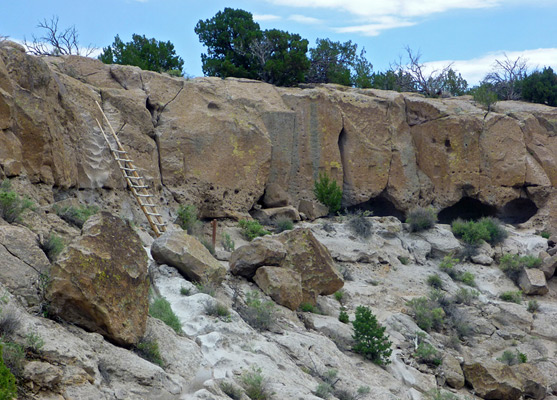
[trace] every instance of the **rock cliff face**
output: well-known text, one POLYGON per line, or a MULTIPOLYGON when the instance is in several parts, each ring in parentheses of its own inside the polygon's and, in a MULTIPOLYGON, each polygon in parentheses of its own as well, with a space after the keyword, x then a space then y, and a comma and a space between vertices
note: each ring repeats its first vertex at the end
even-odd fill
POLYGON ((0 177, 26 176, 32 183, 43 183, 59 189, 124 188, 124 182, 111 159, 95 120, 102 120, 94 101, 99 102, 131 155, 150 183, 176 201, 197 204, 204 217, 236 217, 249 211, 263 196, 267 187, 279 187, 286 191, 295 207, 303 200, 313 199, 313 182, 321 171, 328 172, 344 188, 343 207, 381 200, 404 213, 417 204, 431 204, 441 209, 457 204, 463 198, 477 199, 502 216, 524 221, 537 211, 534 221, 557 227, 557 110, 546 106, 514 102, 499 102, 488 115, 469 98, 429 99, 416 95, 374 90, 360 90, 330 85, 308 88, 279 88, 260 82, 236 79, 200 78, 185 80, 125 66, 105 65, 97 60, 77 57, 39 58, 27 55, 15 43, 3 42, 0 53, 0 177))

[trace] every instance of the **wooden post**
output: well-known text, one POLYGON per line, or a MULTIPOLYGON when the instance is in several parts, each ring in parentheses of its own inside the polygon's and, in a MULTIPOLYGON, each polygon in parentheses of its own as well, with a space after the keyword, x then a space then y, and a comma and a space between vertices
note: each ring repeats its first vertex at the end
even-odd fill
POLYGON ((217 225, 217 221, 218 220, 214 219, 212 221, 212 244, 214 249, 216 249, 216 235, 217 225))

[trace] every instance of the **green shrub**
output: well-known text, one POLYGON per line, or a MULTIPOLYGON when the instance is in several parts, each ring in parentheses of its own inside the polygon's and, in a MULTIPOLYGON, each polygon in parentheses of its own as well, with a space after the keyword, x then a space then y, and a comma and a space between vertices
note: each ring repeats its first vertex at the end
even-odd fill
POLYGON ((428 276, 427 280, 427 284, 432 287, 437 289, 441 289, 443 285, 441 278, 436 274, 428 276))
POLYGON ((537 300, 529 300, 528 302, 527 311, 534 313, 538 311, 539 309, 539 304, 537 300))
POLYGON ((454 279, 457 275, 458 273, 454 267, 454 266, 460 262, 460 260, 456 258, 454 258, 449 255, 450 256, 445 256, 442 262, 440 263, 439 268, 442 271, 448 274, 450 277, 454 279))
POLYGON ((342 303, 344 296, 345 293, 343 289, 341 289, 334 293, 335 300, 336 299, 339 303, 343 304, 342 303))
POLYGON ((286 217, 280 217, 282 218, 278 218, 274 221, 275 231, 276 233, 280 233, 288 230, 292 230, 294 226, 293 222, 290 218, 286 217))
POLYGON ((235 243, 234 241, 228 233, 223 233, 222 236, 221 244, 225 251, 232 252, 235 250, 235 243))
POLYGON ((469 286, 475 287, 476 286, 474 273, 469 272, 465 272, 461 273, 458 273, 455 279, 456 280, 461 282, 469 286))
POLYGON ((477 298, 479 295, 479 291, 464 288, 460 288, 457 292, 455 296, 455 302, 461 304, 471 305, 473 300, 477 298))
POLYGON ((250 241, 257 237, 268 235, 271 233, 264 229, 262 225, 258 221, 254 220, 248 221, 250 220, 240 220, 239 225, 242 230, 242 233, 247 240, 250 241))
POLYGON ((185 287, 181 287, 180 290, 180 294, 184 296, 189 296, 191 293, 191 289, 185 287))
POLYGON ((26 348, 36 353, 44 346, 44 341, 40 335, 35 333, 30 333, 26 335, 26 348))
POLYGON ((302 312, 319 313, 319 312, 318 308, 310 303, 301 303, 299 307, 302 312))
POLYGON ((482 217, 478 222, 470 221, 464 221, 460 219, 454 220, 451 226, 454 235, 459 238, 467 244, 477 246, 483 241, 485 241, 493 245, 502 242, 508 235, 506 230, 497 219, 490 217, 482 217))
POLYGON ((56 205, 55 204, 54 209, 55 213, 62 219, 70 224, 75 226, 81 229, 89 217, 90 217, 98 212, 98 207, 94 206, 81 206, 77 207, 71 206, 66 206, 61 208, 56 205))
POLYGON ((144 339, 140 340, 135 348, 135 352, 144 359, 161 367, 164 367, 164 362, 161 356, 158 344, 156 340, 144 339))
POLYGON ((341 310, 338 317, 339 321, 346 324, 349 323, 349 316, 346 311, 342 310, 341 310))
POLYGON ((397 257, 400 262, 404 265, 408 265, 410 261, 409 257, 399 256, 397 257))
POLYGON ((521 363, 525 363, 527 362, 527 358, 526 354, 522 353, 517 350, 513 352, 509 350, 505 350, 501 356, 501 357, 497 358, 497 360, 505 364, 509 365, 513 365, 521 363))
POLYGON ((198 293, 201 293, 206 294, 212 297, 214 297, 215 296, 216 288, 214 284, 213 283, 209 283, 203 284, 199 282, 195 282, 193 283, 198 293))
POLYGON ((355 319, 352 323, 354 330, 353 338, 355 342, 353 349, 356 353, 360 354, 377 364, 382 365, 390 363, 389 358, 392 352, 391 348, 392 342, 388 341, 388 337, 385 333, 386 328, 380 326, 370 309, 364 306, 359 306, 356 308, 355 319))
POLYGON ((210 316, 217 317, 227 322, 231 322, 231 316, 230 311, 227 306, 213 299, 205 303, 205 313, 210 316))
POLYGON ((492 245, 500 243, 508 237, 508 233, 499 220, 495 218, 491 217, 482 217, 478 222, 479 224, 484 226, 488 232, 489 237, 486 241, 492 245))
POLYGON ((333 389, 332 385, 329 384, 324 382, 320 382, 322 383, 319 383, 315 391, 314 390, 314 395, 317 397, 325 399, 329 399, 332 393, 333 389))
POLYGON ((220 387, 223 392, 230 398, 234 400, 241 400, 243 394, 243 390, 242 390, 232 383, 224 381, 220 383, 220 387))
POLYGON ((181 323, 178 317, 173 311, 169 302, 163 297, 159 297, 154 299, 149 308, 149 315, 162 321, 170 327, 177 333, 181 333, 181 323))
POLYGON ((0 400, 11 400, 17 396, 17 391, 16 380, 13 374, 7 366, 5 365, 3 357, 3 346, 0 342, 0 400))
POLYGON ((544 231, 540 233, 540 235, 542 238, 549 239, 551 236, 550 232, 544 231))
POLYGON ((41 242, 41 247, 44 252, 47 256, 50 261, 53 262, 59 254, 63 251, 64 247, 64 242, 60 237, 55 234, 51 232, 48 237, 41 242))
POLYGON ((3 342, 0 339, 0 344, 3 345, 3 359, 4 363, 15 377, 17 379, 22 377, 25 358, 25 351, 24 347, 16 343, 10 342, 3 342))
POLYGON ((368 211, 357 210, 352 214, 350 215, 348 225, 351 231, 357 236, 364 238, 369 238, 372 233, 372 224, 368 217, 372 214, 368 211))
POLYGON ((327 173, 320 173, 317 181, 315 181, 314 188, 314 193, 318 201, 328 207, 330 214, 333 214, 340 210, 342 198, 342 189, 340 188, 335 180, 331 180, 327 173))
POLYGON ((423 363, 432 366, 438 366, 442 364, 441 353, 434 347, 428 343, 420 343, 415 351, 414 356, 419 363, 423 363))
POLYGON ((3 313, 0 308, 0 341, 4 337, 8 337, 16 331, 19 327, 21 323, 20 319, 16 313, 12 311, 4 311, 3 313))
POLYGON ((197 232, 201 224, 198 218, 198 212, 197 208, 193 205, 180 205, 177 212, 177 222, 180 227, 189 234, 193 234, 197 232))
POLYGON ((238 308, 238 312, 244 321, 257 330, 261 331, 269 329, 274 322, 275 306, 272 301, 262 301, 257 292, 253 291, 246 295, 246 306, 238 308))
POLYGON ((451 225, 453 233, 456 237, 467 243, 471 245, 479 245, 483 241, 488 241, 490 237, 489 232, 486 226, 482 224, 479 224, 473 221, 464 221, 460 219, 456 219, 451 225))
POLYGON ((432 207, 418 207, 409 212, 406 222, 410 225, 410 231, 415 232, 426 230, 433 227, 437 221, 437 214, 436 210, 432 207))
POLYGON ((522 303, 522 291, 507 291, 500 294, 500 299, 504 301, 511 302, 518 304, 522 303))
POLYGON ((0 217, 9 223, 20 222, 21 220, 21 214, 27 209, 33 209, 33 202, 28 198, 21 198, 18 194, 11 190, 11 184, 9 180, 4 180, 0 185, 0 217))
POLYGON ((512 280, 517 283, 523 268, 536 268, 540 266, 542 262, 540 258, 529 255, 524 256, 520 256, 515 254, 504 254, 499 261, 499 266, 502 271, 512 280))
POLYGON ((266 400, 271 399, 272 394, 269 391, 267 387, 267 383, 261 372, 261 368, 253 366, 250 370, 244 372, 241 377, 242 386, 244 387, 245 393, 251 400, 266 400))
POLYGON ((405 304, 410 307, 410 312, 414 318, 418 326, 425 331, 429 331, 433 329, 438 330, 443 326, 445 313, 443 309, 434 301, 425 297, 421 297, 410 300, 405 304))
POLYGON ((493 105, 498 101, 498 97, 496 93, 487 85, 483 84, 472 91, 474 101, 486 107, 488 113, 490 112, 493 105))

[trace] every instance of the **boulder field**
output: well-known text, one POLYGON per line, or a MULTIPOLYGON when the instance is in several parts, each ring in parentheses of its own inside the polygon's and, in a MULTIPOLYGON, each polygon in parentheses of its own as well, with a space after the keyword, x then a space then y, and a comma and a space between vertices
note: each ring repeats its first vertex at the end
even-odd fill
POLYGON ((60 191, 75 189, 122 189, 126 186, 106 147, 96 121, 103 121, 95 102, 99 103, 147 181, 168 201, 195 204, 203 217, 241 217, 259 202, 270 207, 276 205, 276 193, 282 193, 283 205, 308 209, 308 201, 314 200, 313 183, 321 171, 329 174, 343 189, 343 207, 361 206, 382 200, 402 214, 418 205, 432 205, 441 210, 471 198, 505 219, 523 222, 535 215, 531 222, 557 228, 557 110, 548 106, 515 102, 500 102, 488 113, 470 98, 426 99, 422 95, 328 85, 282 88, 252 80, 209 78, 176 78, 128 66, 106 65, 97 60, 75 56, 42 58, 27 55, 19 45, 5 40, 0 46, 0 177, 24 176, 30 181, 60 191))

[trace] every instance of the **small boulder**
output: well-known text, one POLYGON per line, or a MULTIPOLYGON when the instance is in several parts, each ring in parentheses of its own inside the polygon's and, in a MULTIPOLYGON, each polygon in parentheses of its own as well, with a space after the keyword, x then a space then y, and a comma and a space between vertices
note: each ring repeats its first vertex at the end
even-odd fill
POLYGON ((116 343, 123 345, 135 344, 144 335, 148 311, 148 300, 149 286, 147 255, 138 236, 128 223, 107 212, 101 212, 90 218, 83 227, 81 236, 77 237, 67 248, 52 267, 50 273, 51 282, 47 291, 47 298, 50 302, 50 311, 62 319, 80 326, 90 331, 99 333, 116 343))
POLYGON ((291 204, 291 200, 290 196, 280 185, 275 183, 267 184, 263 198, 263 205, 268 208, 280 207, 287 206, 291 204))
POLYGON ((292 221, 300 221, 301 219, 299 212, 292 206, 287 206, 283 207, 261 209, 256 209, 250 214, 256 219, 263 224, 269 224, 278 219, 289 219, 292 221))
POLYGON ((286 256, 286 249, 282 243, 276 239, 266 238, 257 238, 250 243, 240 247, 233 252, 230 259, 230 273, 251 279, 255 274, 257 269, 263 265, 272 266, 278 266, 286 256))
POLYGON ((267 266, 263 266, 258 268, 255 274, 254 279, 258 286, 277 303, 282 305, 292 310, 296 310, 302 302, 302 288, 301 277, 298 272, 279 267, 267 266))
POLYGON ((519 280, 519 285, 522 290, 525 294, 532 295, 544 295, 549 291, 544 273, 544 272, 538 269, 532 269, 523 269, 520 275, 519 280))
POLYGON ((557 268, 557 255, 550 256, 550 255, 546 253, 547 257, 542 258, 542 264, 540 268, 540 270, 544 273, 546 280, 547 280, 551 279, 554 275, 557 268))
POLYGON ((440 368, 444 375, 447 384, 452 387, 456 389, 460 389, 464 387, 465 381, 464 375, 462 369, 458 360, 453 356, 447 353, 446 353, 444 357, 440 368))
POLYGON ((178 269, 183 276, 192 281, 204 284, 211 282, 220 284, 226 274, 226 269, 219 261, 215 259, 203 244, 198 241, 195 237, 189 235, 183 231, 176 230, 165 233, 154 241, 150 251, 153 258, 157 263, 170 265, 178 269))
POLYGON ((306 216, 310 220, 314 220, 321 217, 327 216, 329 213, 328 207, 319 202, 315 201, 305 200, 301 200, 298 206, 298 211, 306 216))
POLYGON ((23 375, 25 379, 42 388, 48 389, 52 389, 60 383, 62 379, 63 373, 62 369, 49 363, 40 361, 30 361, 24 365, 23 375))
POLYGON ((420 237, 426 241, 431 245, 431 254, 433 257, 442 258, 445 256, 459 253, 463 247, 459 240, 455 238, 451 230, 442 225, 437 225, 429 229, 416 233, 417 236, 420 237))

